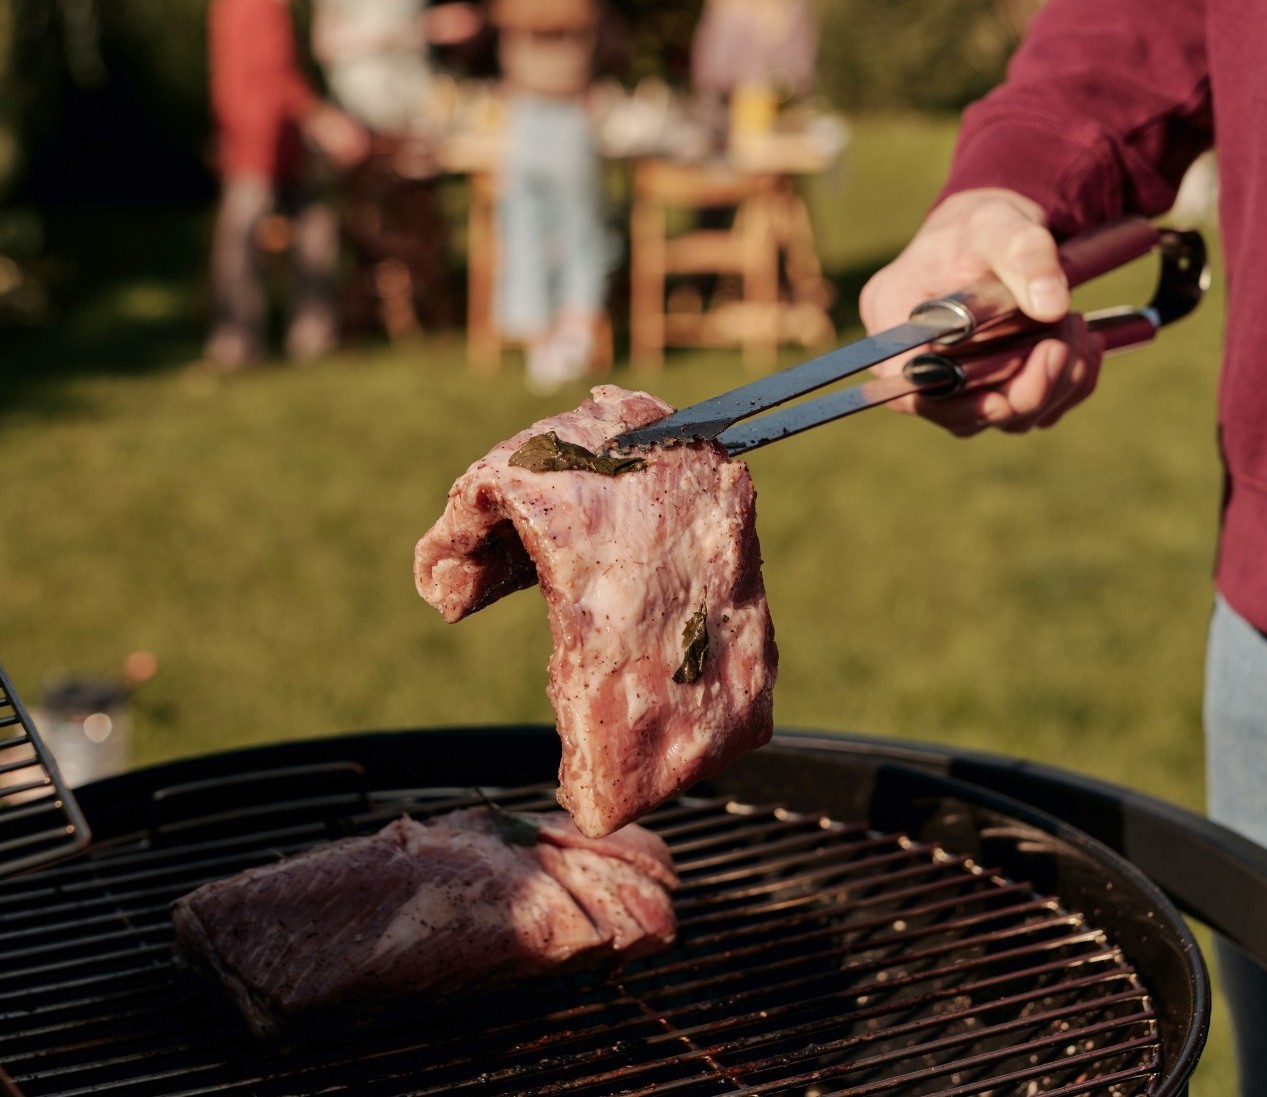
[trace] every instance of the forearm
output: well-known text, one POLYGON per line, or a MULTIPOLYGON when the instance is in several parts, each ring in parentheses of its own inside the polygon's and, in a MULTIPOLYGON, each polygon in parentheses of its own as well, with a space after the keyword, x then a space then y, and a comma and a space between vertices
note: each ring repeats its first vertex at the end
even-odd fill
POLYGON ((1057 235, 1064 236, 1129 212, 1155 216, 1169 207, 1187 166, 1212 143, 1210 91, 1204 44, 1204 3, 1199 0, 1050 0, 1036 16, 1026 41, 1013 58, 1006 83, 966 112, 953 164, 943 195, 980 187, 1004 187, 1037 201, 1057 235))

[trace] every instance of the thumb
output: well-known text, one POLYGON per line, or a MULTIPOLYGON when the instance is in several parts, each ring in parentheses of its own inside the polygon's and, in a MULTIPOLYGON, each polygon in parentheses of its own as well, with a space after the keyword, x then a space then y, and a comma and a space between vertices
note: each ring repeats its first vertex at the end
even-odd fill
POLYGON ((1070 307, 1070 292, 1065 276, 1061 273, 1043 273, 1025 280, 1012 291, 1021 310, 1033 319, 1043 321, 1056 321, 1066 315, 1070 307))
POLYGON ((1014 297, 1022 312, 1038 321, 1053 322, 1062 318, 1069 310, 1071 301, 1068 280, 1060 262, 1058 247, 1050 232, 1043 226, 1026 221, 1018 227, 1014 220, 1005 228, 1001 221, 994 232, 984 231, 979 246, 989 265, 1014 297))

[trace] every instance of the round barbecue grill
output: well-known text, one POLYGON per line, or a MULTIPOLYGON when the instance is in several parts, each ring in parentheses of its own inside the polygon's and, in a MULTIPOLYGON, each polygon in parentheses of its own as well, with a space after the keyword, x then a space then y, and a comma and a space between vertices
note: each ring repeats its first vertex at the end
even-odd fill
POLYGON ((279 744, 169 763, 82 786, 75 794, 94 841, 73 859, 0 882, 0 1091, 11 1094, 264 1095, 299 1094, 854 1095, 1184 1094, 1204 1041, 1209 1015, 1208 986, 1199 951, 1177 910, 1155 883, 1112 849, 1056 818, 952 775, 938 754, 838 736, 783 731, 766 747, 643 820, 669 842, 683 882, 675 897, 680 931, 672 949, 610 972, 560 975, 440 1011, 404 1010, 373 1027, 287 1048, 255 1043, 229 1008, 179 976, 171 964, 170 901, 200 885, 338 836, 375 830, 403 812, 424 816, 476 802, 476 789, 513 809, 551 805, 559 740, 549 726, 384 732, 279 744))

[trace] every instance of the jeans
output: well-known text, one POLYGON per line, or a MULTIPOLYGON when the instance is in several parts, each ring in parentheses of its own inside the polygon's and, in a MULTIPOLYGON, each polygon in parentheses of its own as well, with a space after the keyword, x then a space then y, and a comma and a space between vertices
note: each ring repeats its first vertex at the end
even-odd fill
POLYGON ((256 234, 263 218, 281 205, 291 218, 288 354, 303 359, 331 349, 336 323, 336 289, 334 277, 338 251, 338 224, 333 211, 306 187, 298 184, 282 193, 271 181, 261 176, 245 175, 224 179, 213 231, 210 261, 211 341, 231 337, 240 342, 245 358, 261 357, 265 350, 268 295, 256 234))
POLYGON ((507 144, 499 197, 500 273, 497 314, 503 331, 512 337, 531 338, 547 331, 562 312, 594 314, 602 308, 609 262, 601 193, 601 166, 586 113, 578 103, 519 94, 509 100, 507 126, 507 144))
MULTIPOLYGON (((1267 845, 1267 637, 1239 616, 1222 598, 1217 596, 1212 616, 1207 649, 1204 715, 1206 746, 1208 813, 1212 819, 1263 845, 1267 845)), ((1241 1091, 1245 1097, 1267 1093, 1267 972, 1225 940, 1216 941, 1218 968, 1234 1027, 1241 1091)))

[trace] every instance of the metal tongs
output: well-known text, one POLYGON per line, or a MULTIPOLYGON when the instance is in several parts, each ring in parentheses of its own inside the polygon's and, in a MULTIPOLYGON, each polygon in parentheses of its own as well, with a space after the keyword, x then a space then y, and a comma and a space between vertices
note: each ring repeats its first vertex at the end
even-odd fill
MULTIPOLYGON (((959 292, 917 305, 907 322, 678 411, 658 421, 617 436, 608 443, 608 452, 690 441, 717 440, 734 456, 909 394, 942 397, 1005 380, 1023 361, 1022 351, 1053 333, 1054 325, 1037 323, 1021 313, 1009 291, 996 278, 988 277, 959 292), (909 360, 899 372, 774 411, 788 401, 844 379, 877 364, 925 346, 936 347, 909 360)), ((1206 247, 1199 231, 1156 228, 1140 218, 1128 218, 1075 237, 1060 246, 1060 259, 1072 289, 1157 249, 1162 267, 1152 301, 1142 308, 1118 307, 1086 314, 1089 328, 1103 337, 1106 352, 1130 349, 1150 342, 1161 328, 1192 312, 1209 284, 1206 247)))

